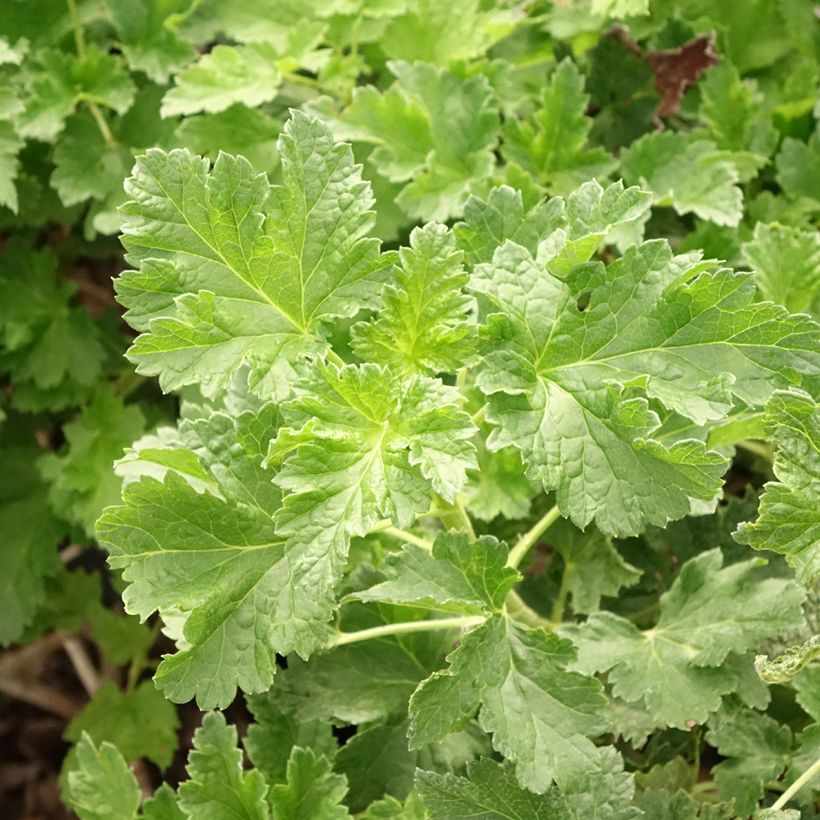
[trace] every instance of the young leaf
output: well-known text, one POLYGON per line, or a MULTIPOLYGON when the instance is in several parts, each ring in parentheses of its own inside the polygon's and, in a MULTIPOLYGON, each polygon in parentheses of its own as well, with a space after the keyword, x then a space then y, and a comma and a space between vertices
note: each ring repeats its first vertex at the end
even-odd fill
POLYGON ((383 304, 376 318, 366 323, 357 323, 352 330, 352 347, 363 360, 390 366, 401 374, 424 373, 432 375, 457 372, 474 349, 474 326, 471 320, 472 299, 462 292, 468 276, 462 265, 462 253, 458 251, 452 233, 443 225, 431 223, 422 228, 415 228, 410 236, 410 247, 399 250, 400 266, 395 269, 395 284, 386 285, 382 296, 383 304))
POLYGON ((692 720, 702 723, 719 707, 722 695, 734 691, 738 684, 738 677, 724 662, 731 653, 744 653, 765 639, 801 624, 804 595, 792 581, 761 577, 759 562, 754 560, 722 567, 723 560, 719 548, 700 555, 685 563, 670 590, 661 596, 661 614, 656 627, 642 632, 629 621, 609 612, 594 613, 583 625, 563 627, 563 633, 572 638, 580 650, 577 668, 585 672, 607 672, 615 695, 629 702, 641 700, 657 719, 667 725, 683 728, 692 720))
POLYGON ((312 750, 294 747, 287 765, 287 783, 273 786, 270 793, 270 803, 276 820, 302 820, 302 818, 322 818, 322 820, 342 820, 351 816, 341 803, 347 791, 347 784, 345 776, 333 773, 329 761, 324 757, 317 757, 312 750))
POLYGON ((481 74, 465 80, 455 74, 429 64, 394 61, 388 66, 398 82, 382 96, 366 88, 356 93, 351 110, 342 116, 348 135, 380 146, 371 158, 379 171, 394 181, 409 181, 396 200, 409 216, 422 219, 444 220, 461 213, 463 202, 478 182, 491 171, 495 163, 492 151, 497 140, 498 114, 488 81, 481 74), (394 142, 397 130, 403 132, 394 142))
POLYGON ((817 500, 820 489, 820 408, 804 391, 776 391, 766 408, 765 424, 768 433, 778 445, 774 468, 778 482, 767 483, 761 502, 758 519, 754 522, 742 523, 738 529, 736 539, 757 549, 766 549, 782 554, 794 569, 799 580, 807 586, 820 572, 820 511, 817 500))
POLYGON ((549 188, 562 192, 592 178, 607 176, 615 164, 614 159, 602 148, 585 149, 592 120, 585 115, 590 97, 584 93, 584 79, 575 64, 568 57, 559 64, 543 89, 538 108, 528 120, 509 119, 505 125, 502 151, 509 162, 515 162, 547 184, 549 188))
POLYGON ((226 725, 224 717, 219 713, 207 713, 204 717, 201 727, 196 730, 193 741, 194 747, 189 756, 187 768, 189 779, 181 784, 178 791, 180 808, 189 816, 204 820, 219 820, 228 816, 240 820, 268 820, 269 816, 265 800, 268 787, 262 775, 257 771, 243 772, 242 753, 237 747, 237 735, 235 727, 226 725))
POLYGON ((574 649, 569 642, 541 630, 528 628, 497 614, 465 634, 459 648, 449 656, 449 668, 430 677, 419 686, 410 702, 411 725, 409 735, 413 748, 436 740, 461 727, 480 709, 481 726, 493 735, 493 746, 515 764, 518 780, 526 788, 538 793, 544 793, 555 779, 562 788, 583 772, 598 768, 597 749, 587 737, 602 733, 608 727, 603 717, 605 702, 597 681, 566 669, 575 659, 574 649))
POLYGON ((290 543, 299 543, 317 534, 328 542, 338 534, 363 535, 382 517, 388 517, 403 527, 428 508, 434 491, 452 502, 466 481, 466 469, 475 467, 475 450, 470 440, 475 430, 468 415, 458 407, 456 390, 424 376, 403 379, 378 366, 367 364, 358 366, 317 365, 310 377, 300 384, 296 397, 282 407, 284 419, 295 429, 283 428, 269 450, 269 461, 285 460, 275 482, 286 492, 282 510, 276 516, 278 533, 292 537, 290 543))
POLYGON ((501 611, 507 594, 520 577, 516 570, 506 566, 508 547, 491 536, 483 536, 473 544, 465 533, 448 533, 437 536, 431 553, 411 544, 405 545, 402 552, 389 554, 384 567, 387 580, 350 596, 363 601, 382 601, 411 604, 443 612, 474 614, 487 614, 501 611))
POLYGON ((140 267, 121 276, 117 288, 130 320, 141 333, 128 355, 142 373, 159 376, 164 390, 196 383, 208 396, 225 387, 243 364, 250 364, 249 386, 262 397, 285 397, 297 358, 326 351, 320 328, 325 321, 352 314, 373 303, 392 255, 379 258, 378 241, 365 236, 373 222, 370 193, 347 145, 334 145, 328 128, 303 113, 294 112, 278 142, 283 168, 283 185, 271 187, 264 175, 256 175, 244 159, 221 154, 210 173, 206 162, 181 149, 166 153, 155 148, 140 159, 126 187, 131 200, 125 207, 124 241, 130 262, 140 267))
POLYGON ((104 741, 98 748, 87 734, 83 734, 77 747, 78 768, 68 774, 68 803, 82 820, 135 820, 140 803, 140 792, 136 779, 115 746, 104 741))

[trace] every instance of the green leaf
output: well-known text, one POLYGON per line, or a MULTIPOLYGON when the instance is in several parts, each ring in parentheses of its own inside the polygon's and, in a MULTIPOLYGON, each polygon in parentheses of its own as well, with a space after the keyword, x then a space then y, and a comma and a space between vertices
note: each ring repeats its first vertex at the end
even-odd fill
POLYGON ((783 555, 796 572, 799 581, 808 585, 820 572, 820 511, 817 500, 820 495, 820 408, 804 391, 777 391, 766 406, 765 429, 778 446, 774 467, 778 482, 767 483, 761 501, 758 518, 755 522, 741 523, 735 538, 757 549, 766 549, 783 555))
POLYGON ((7 646, 21 637, 25 629, 32 621, 45 593, 45 579, 58 571, 60 564, 57 548, 61 532, 46 502, 46 489, 39 476, 35 466, 39 451, 36 447, 4 447, 0 451, 3 468, 0 472, 0 529, 3 533, 2 546, 2 563, 4 568, 0 578, 0 645, 7 646))
POLYGON ((105 140, 92 116, 87 111, 79 111, 68 119, 54 152, 55 169, 50 181, 63 203, 68 206, 77 204, 91 198, 102 199, 121 189, 122 179, 126 177, 133 163, 133 156, 131 151, 119 144, 110 144, 105 140))
POLYGON ((737 689, 739 677, 724 663, 731 653, 744 653, 766 639, 802 623, 801 606, 805 596, 792 581, 764 577, 756 560, 724 566, 719 548, 693 558, 683 565, 670 590, 661 596, 658 625, 643 632, 627 620, 609 612, 596 612, 581 626, 564 626, 561 630, 577 644, 580 657, 575 667, 587 673, 608 671, 613 693, 627 702, 640 701, 663 724, 685 729, 689 720, 702 723, 720 706, 721 696, 737 689))
POLYGON ((277 50, 267 43, 237 46, 218 45, 176 76, 175 85, 164 97, 161 112, 164 117, 195 114, 204 111, 213 113, 223 111, 237 103, 253 108, 274 99, 282 79, 277 50))
POLYGON ((752 240, 743 245, 744 260, 754 273, 758 287, 764 297, 787 307, 790 312, 810 312, 816 317, 820 317, 820 238, 816 231, 804 231, 776 223, 769 225, 758 223, 755 228, 752 240))
POLYGON ((77 285, 58 280, 56 259, 49 251, 32 251, 21 241, 12 240, 0 260, 0 339, 4 348, 0 351, 0 369, 10 373, 15 387, 13 402, 22 409, 59 409, 79 401, 89 393, 99 377, 105 355, 99 326, 94 323, 85 309, 71 304, 77 285))
POLYGON ((383 304, 376 318, 366 323, 357 323, 352 330, 352 348, 364 360, 387 365, 401 373, 453 373, 462 366, 473 351, 475 331, 471 315, 473 302, 462 290, 468 279, 452 233, 443 225, 431 223, 422 228, 415 228, 410 236, 410 247, 399 250, 400 266, 394 270, 394 282, 385 286, 382 297, 383 304))
POLYGON ((155 678, 171 700, 184 701, 195 696, 203 708, 229 705, 238 686, 250 693, 268 690, 272 682, 275 666, 277 603, 288 579, 283 539, 276 535, 271 517, 279 505, 279 495, 270 482, 271 474, 262 469, 259 446, 265 446, 275 431, 276 414, 270 407, 234 420, 217 413, 202 421, 183 424, 180 430, 189 445, 198 450, 201 465, 211 474, 211 488, 201 494, 175 472, 168 472, 163 483, 147 476, 124 487, 123 506, 107 508, 97 525, 98 540, 109 550, 111 567, 124 569, 123 577, 129 584, 124 593, 126 610, 144 619, 157 610, 163 615, 185 616, 180 653, 165 656, 155 678))
MULTIPOLYGON (((115 684, 107 684, 97 691, 83 709, 69 724, 64 735, 67 740, 78 742, 84 735, 97 745, 106 742, 112 743, 129 763, 141 758, 148 758, 163 770, 170 765, 177 747, 177 731, 179 723, 175 707, 156 689, 151 681, 145 681, 132 691, 123 693, 115 684)), ((70 757, 65 765, 71 771, 70 757)))
POLYGON ((617 595, 621 588, 634 585, 642 575, 641 571, 624 560, 613 544, 611 540, 594 528, 590 528, 584 533, 566 521, 560 520, 550 527, 548 539, 550 545, 560 553, 564 561, 564 575, 568 578, 567 588, 572 598, 572 608, 575 613, 587 614, 599 610, 601 597, 617 595))
POLYGON ((171 75, 196 55, 195 48, 179 36, 178 24, 190 6, 189 0, 107 0, 114 26, 120 39, 120 44, 132 70, 144 72, 155 83, 165 83, 171 75))
POLYGON ((493 150, 497 139, 498 113, 488 81, 480 75, 465 79, 429 64, 394 61, 388 67, 398 81, 382 95, 370 89, 357 90, 351 107, 342 117, 346 135, 378 145, 371 158, 378 171, 393 181, 409 181, 397 198, 397 202, 409 216, 422 219, 445 220, 461 213, 466 198, 495 165, 493 150))
POLYGON ((406 11, 390 20, 380 39, 380 46, 389 58, 423 62, 438 65, 447 65, 452 61, 474 58, 485 52, 495 39, 500 39, 508 28, 512 29, 513 13, 502 7, 487 6, 476 0, 456 0, 445 4, 429 0, 416 0, 408 5, 406 11))
POLYGON ((463 726, 480 707, 480 722, 485 731, 492 733, 494 747, 516 765, 517 777, 522 786, 538 793, 544 793, 554 780, 563 788, 581 773, 599 768, 596 746, 586 737, 602 733, 608 727, 602 716, 605 704, 600 685, 592 679, 566 669, 575 659, 575 651, 569 642, 539 629, 531 629, 501 616, 494 616, 464 635, 460 647, 450 655, 448 669, 434 674, 419 686, 410 703, 411 726, 409 735, 412 747, 417 748, 463 726))
POLYGON ((702 97, 698 115, 706 123, 709 135, 720 149, 732 151, 747 151, 767 157, 773 153, 778 141, 778 134, 771 121, 771 115, 765 110, 763 97, 753 80, 741 80, 738 71, 730 62, 723 60, 719 65, 712 67, 697 84, 702 97))
POLYGON ((471 266, 492 261, 495 250, 509 240, 527 249, 535 256, 540 241, 557 229, 565 227, 565 202, 559 197, 553 197, 525 208, 522 193, 508 186, 500 186, 492 189, 484 200, 472 195, 464 205, 464 221, 456 224, 453 230, 459 246, 464 250, 466 262, 471 266))
POLYGON ((287 493, 276 519, 279 533, 290 536, 296 544, 319 527, 327 539, 335 538, 334 531, 363 536, 380 518, 389 517, 402 527, 411 524, 417 514, 428 509, 434 491, 452 503, 466 481, 466 470, 475 466, 475 449, 470 441, 475 431, 468 415, 458 407, 459 394, 455 389, 426 377, 401 378, 374 364, 355 366, 317 365, 299 386, 296 397, 283 405, 282 414, 290 428, 284 428, 270 446, 269 461, 285 460, 275 482, 287 493))
POLYGON ((305 818, 320 818, 324 820, 342 820, 351 816, 346 807, 340 804, 348 790, 345 776, 333 773, 329 761, 324 757, 317 757, 312 750, 295 747, 292 752, 287 767, 287 783, 273 786, 270 795, 270 801, 276 820, 301 820, 305 818))
POLYGON ((478 614, 500 612, 508 592, 520 578, 516 570, 506 566, 508 547, 491 536, 483 536, 473 544, 465 533, 448 533, 437 536, 431 553, 411 544, 405 545, 401 553, 389 554, 383 568, 387 580, 360 592, 353 593, 353 597, 363 601, 382 601, 411 604, 443 612, 478 614))
POLYGON ((553 791, 540 795, 528 791, 519 786, 512 768, 488 759, 483 759, 468 765, 468 778, 420 770, 416 774, 416 785, 429 817, 433 820, 500 820, 505 817, 514 820, 569 820, 572 816, 567 809, 562 798, 553 791))
MULTIPOLYGON (((805 197, 817 203, 820 186, 820 136, 815 132, 806 143, 788 136, 784 141, 776 158, 777 180, 788 196, 794 198, 805 197)), ((817 208, 816 204, 812 207, 817 208)))
POLYGON ((589 287, 582 281, 574 288, 550 272, 552 256, 564 270, 565 249, 537 261, 523 248, 509 241, 497 251, 492 264, 477 266, 470 287, 484 298, 482 313, 486 316, 485 357, 478 369, 477 385, 489 398, 488 419, 496 428, 487 443, 492 450, 512 444, 520 449, 530 477, 557 491, 558 506, 582 529, 593 519, 604 533, 629 534, 639 531, 646 522, 660 524, 688 513, 691 499, 709 500, 715 495, 725 462, 692 439, 665 445, 653 436, 660 423, 645 398, 654 398, 699 423, 720 417, 731 408, 733 395, 755 405, 765 400, 767 383, 788 380, 793 368, 811 367, 814 326, 808 320, 788 317, 781 308, 752 305, 754 289, 750 279, 723 271, 707 275, 695 256, 673 257, 664 242, 646 242, 609 266, 606 279, 593 272, 589 287), (589 306, 581 313, 575 305, 582 292, 589 292, 589 306))
POLYGON ((626 17, 630 17, 649 14, 649 0, 592 0, 591 10, 593 14, 603 14, 614 19, 620 19, 626 17))
POLYGON ((152 797, 144 802, 142 809, 142 820, 186 820, 186 816, 179 807, 176 793, 164 782, 154 793, 152 797))
POLYGON ((140 792, 136 779, 116 747, 109 743, 103 743, 97 748, 91 738, 84 733, 77 747, 78 768, 68 774, 68 803, 82 820, 132 820, 136 817, 140 802, 140 792))
POLYGON ((763 797, 765 783, 778 780, 788 761, 791 748, 791 731, 766 715, 749 709, 733 709, 725 708, 710 720, 706 739, 725 759, 712 769, 714 778, 719 787, 721 798, 734 799, 737 813, 741 815, 748 815, 755 809, 759 800, 763 797))
POLYGON ((25 110, 19 118, 19 132, 21 136, 50 142, 59 134, 66 119, 80 102, 87 101, 111 109, 121 114, 128 110, 134 99, 136 89, 125 69, 121 59, 96 47, 87 48, 83 58, 53 49, 42 50, 37 55, 37 70, 31 73, 25 110))
POLYGON ((223 716, 219 713, 206 713, 202 725, 194 734, 194 747, 189 756, 187 768, 189 779, 181 784, 178 791, 180 808, 190 817, 195 817, 199 820, 222 820, 227 817, 243 820, 267 820, 269 816, 265 800, 267 786, 262 775, 257 771, 243 772, 242 753, 237 747, 237 734, 235 728, 226 724, 223 716))
POLYGON ((671 206, 681 215, 691 213, 717 224, 735 227, 739 224, 743 211, 743 195, 737 184, 740 176, 735 164, 710 141, 691 138, 688 134, 666 131, 644 135, 621 154, 621 170, 627 182, 645 187, 653 192, 655 204, 671 206))
POLYGON ((39 459, 39 466, 45 479, 50 483, 48 498, 55 513, 72 523, 82 527, 89 536, 93 536, 95 523, 104 508, 120 500, 121 482, 112 469, 113 462, 122 455, 124 448, 131 444, 143 431, 145 420, 138 406, 125 404, 107 388, 99 390, 92 401, 77 418, 65 425, 63 429, 66 445, 61 454, 50 453, 39 459))
POLYGON ((0 120, 0 206, 6 206, 16 214, 18 209, 18 200, 15 182, 19 168, 18 154, 24 143, 18 135, 14 125, 10 122, 0 120))
POLYGON ((279 686, 265 694, 248 697, 247 702, 255 721, 249 727, 243 744, 255 768, 261 772, 269 783, 282 782, 286 780, 288 760, 294 747, 310 748, 317 754, 332 758, 337 749, 337 742, 329 723, 318 720, 299 721, 292 715, 284 713, 281 708, 279 686))
POLYGON ((208 163, 180 149, 167 153, 154 149, 141 158, 125 187, 132 200, 123 207, 126 218, 123 233, 129 261, 140 267, 119 277, 117 288, 129 319, 142 334, 128 353, 140 373, 159 376, 164 391, 195 383, 209 396, 226 386, 243 364, 250 364, 249 386, 262 396, 285 397, 297 358, 326 350, 321 331, 324 322, 350 315, 373 303, 392 255, 379 258, 377 240, 365 236, 373 222, 369 190, 347 145, 335 145, 327 128, 301 112, 294 112, 278 142, 283 168, 283 185, 271 187, 264 175, 255 175, 245 160, 221 154, 210 173, 208 163))
POLYGON ((535 175, 552 189, 564 192, 591 178, 607 176, 615 164, 614 159, 602 148, 585 149, 592 121, 586 114, 590 96, 584 93, 584 79, 575 64, 568 58, 559 63, 543 90, 536 111, 529 119, 509 119, 505 124, 502 150, 507 160, 516 163, 535 175))

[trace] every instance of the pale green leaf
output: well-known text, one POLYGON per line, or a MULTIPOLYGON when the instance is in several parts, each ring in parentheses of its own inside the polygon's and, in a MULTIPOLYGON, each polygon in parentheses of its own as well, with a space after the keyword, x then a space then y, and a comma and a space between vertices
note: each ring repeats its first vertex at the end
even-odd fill
POLYGON ((55 513, 66 520, 83 528, 89 536, 93 536, 95 523, 105 507, 116 503, 120 500, 121 481, 112 469, 114 462, 123 452, 144 430, 145 420, 139 406, 126 404, 108 389, 102 388, 78 417, 64 425, 65 446, 61 452, 45 454, 38 463, 44 477, 50 484, 48 498, 55 513))
POLYGON ((106 742, 97 747, 88 735, 84 733, 77 747, 78 768, 68 774, 68 803, 81 820, 135 820, 140 803, 140 791, 135 777, 115 746, 106 742))
POLYGON ((265 801, 267 786, 262 775, 257 771, 243 772, 242 753, 237 746, 237 733, 233 726, 227 725, 221 713, 206 713, 200 728, 195 732, 193 741, 194 747, 189 755, 187 769, 189 779, 181 784, 178 791, 180 807, 187 816, 199 820, 225 820, 229 817, 235 820, 268 820, 269 815, 265 801))
POLYGON ((292 751, 287 767, 287 778, 286 783, 273 786, 270 793, 270 803, 273 809, 273 816, 279 820, 306 820, 311 817, 320 820, 342 820, 351 816, 345 806, 341 803, 347 791, 347 782, 343 775, 333 773, 330 763, 326 757, 317 757, 313 751, 296 747, 292 751))
POLYGON ((726 707, 710 720, 706 739, 725 759, 712 768, 713 776, 719 787, 721 799, 734 799, 738 814, 746 816, 751 813, 763 796, 766 782, 777 781, 789 759, 792 737, 789 729, 766 715, 752 710, 726 707))
POLYGON ((743 210, 743 196, 739 186, 740 174, 734 163, 710 141, 690 138, 686 133, 666 131, 644 135, 621 154, 621 170, 627 182, 640 185, 653 191, 655 204, 672 206, 679 214, 693 213, 703 219, 722 225, 735 227, 739 224, 743 210))
POLYGON ((804 391, 777 391, 766 407, 765 425, 770 437, 778 446, 774 467, 778 481, 767 484, 761 500, 758 519, 754 522, 740 524, 736 538, 756 549, 765 549, 782 554, 794 569, 800 581, 808 585, 820 572, 820 428, 820 408, 804 391))
POLYGON ((16 213, 18 208, 18 200, 15 182, 19 168, 18 153, 23 146, 23 142, 12 123, 0 120, 0 206, 8 207, 12 212, 16 213))
POLYGON ((696 255, 673 256, 665 242, 655 240, 630 249, 604 272, 602 266, 567 267, 567 256, 581 260, 595 249, 581 239, 567 241, 560 228, 539 250, 538 261, 524 248, 509 241, 495 252, 493 263, 476 267, 469 286, 478 294, 485 325, 484 358, 477 370, 477 385, 490 399, 486 417, 496 427, 487 443, 493 450, 512 444, 520 449, 530 478, 557 492, 559 508, 583 529, 592 519, 605 534, 634 534, 647 522, 661 524, 689 513, 691 499, 711 500, 716 493, 725 461, 692 438, 664 445, 655 436, 660 420, 646 400, 653 399, 700 424, 727 414, 736 398, 759 407, 775 386, 792 384, 794 371, 815 372, 818 328, 805 317, 789 317, 782 307, 755 304, 752 279, 723 270, 708 274, 696 255), (579 311, 578 300, 588 294, 588 306, 579 311))
POLYGON ((107 742, 114 744, 127 762, 132 762, 140 758, 148 758, 163 770, 171 763, 177 746, 177 730, 179 722, 175 708, 149 679, 130 692, 123 692, 114 684, 108 684, 99 689, 65 730, 65 739, 78 742, 84 735, 96 744, 107 742))
POLYGON ((776 160, 778 181, 787 195, 793 198, 804 197, 815 202, 813 208, 817 209, 818 192, 820 188, 820 137, 816 131, 806 143, 789 136, 784 140, 776 160))
POLYGON ((404 603, 444 612, 467 613, 488 613, 501 610, 508 592, 520 577, 515 570, 506 566, 508 547, 491 536, 483 536, 473 544, 465 533, 445 533, 437 537, 431 554, 412 544, 405 545, 402 552, 389 554, 382 569, 388 579, 351 596, 363 601, 404 603))
POLYGON ((575 660, 575 651, 569 642, 539 629, 531 629, 501 616, 494 616, 464 635, 460 647, 450 655, 448 669, 436 673, 421 684, 411 699, 410 745, 417 748, 463 726, 480 709, 480 723, 485 730, 493 734, 493 746, 515 765, 518 780, 525 787, 538 793, 544 793, 555 779, 563 789, 584 771, 599 768, 596 746, 586 737, 603 733, 607 725, 602 716, 606 702, 596 681, 566 668, 575 660))
POLYGON ((801 624, 803 593, 792 581, 766 577, 755 560, 723 566, 720 550, 714 548, 685 563, 670 589, 661 596, 660 617, 656 626, 643 632, 629 621, 606 611, 593 614, 582 626, 566 626, 562 629, 579 647, 579 660, 576 667, 587 673, 608 671, 614 694, 628 702, 640 701, 665 725, 686 728, 688 720, 702 723, 720 706, 721 696, 737 689, 738 677, 725 662, 730 653, 743 653, 757 646, 760 641, 801 624))
POLYGON ((591 178, 604 177, 615 167, 615 160, 602 148, 585 149, 592 121, 586 114, 590 96, 584 93, 584 79, 575 64, 568 58, 560 63, 544 87, 535 112, 527 119, 508 119, 505 124, 502 150, 508 161, 514 162, 535 175, 550 188, 563 192, 591 178))
POLYGON ((792 312, 809 312, 820 318, 820 235, 815 231, 805 231, 775 223, 770 225, 758 223, 755 228, 752 240, 743 245, 743 258, 754 273, 758 287, 764 297, 785 306, 792 312))
POLYGON ((124 241, 130 262, 140 267, 119 277, 117 289, 140 336, 128 354, 142 373, 158 376, 165 391, 196 382, 210 396, 225 386, 244 363, 250 364, 250 386, 262 396, 286 396, 294 362, 306 354, 318 354, 326 348, 321 331, 323 323, 373 304, 391 256, 379 260, 377 240, 365 236, 373 222, 370 193, 347 145, 334 145, 329 130, 306 114, 294 112, 277 144, 282 158, 283 185, 273 187, 244 160, 221 154, 210 172, 207 163, 180 149, 167 153, 156 149, 142 157, 126 187, 131 200, 125 207, 124 241))
POLYGON ((191 6, 190 0, 106 0, 111 13, 112 21, 119 37, 123 51, 132 70, 144 72, 154 82, 165 83, 170 75, 195 56, 196 52, 192 45, 179 36, 178 27, 179 20, 191 6))
POLYGON ((382 297, 383 304, 375 318, 369 322, 355 324, 352 330, 352 348, 363 360, 388 365, 400 373, 456 373, 473 351, 475 331, 471 317, 472 299, 462 292, 468 276, 462 265, 462 253, 458 251, 452 233, 443 225, 431 223, 422 228, 417 228, 410 234, 410 247, 399 250, 400 266, 394 270, 394 279, 385 287, 382 297))

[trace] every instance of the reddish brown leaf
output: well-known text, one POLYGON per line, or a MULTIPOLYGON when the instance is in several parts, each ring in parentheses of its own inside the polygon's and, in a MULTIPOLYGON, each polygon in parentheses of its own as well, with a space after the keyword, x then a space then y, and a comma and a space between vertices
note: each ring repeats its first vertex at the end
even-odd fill
POLYGON ((661 116, 670 116, 678 111, 682 97, 686 90, 694 85, 705 70, 718 64, 719 60, 714 50, 715 44, 714 34, 693 38, 675 50, 649 51, 644 55, 654 74, 656 88, 661 96, 661 102, 656 113, 661 116))

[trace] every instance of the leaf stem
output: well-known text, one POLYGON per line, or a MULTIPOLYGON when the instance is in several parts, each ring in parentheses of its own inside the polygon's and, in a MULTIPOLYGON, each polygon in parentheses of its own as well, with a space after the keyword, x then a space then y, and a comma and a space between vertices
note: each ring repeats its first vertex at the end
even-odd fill
POLYGON ((552 621, 542 616, 528 605, 515 590, 511 590, 508 594, 505 600, 504 605, 509 617, 515 620, 532 627, 541 628, 552 631, 555 625, 552 621))
POLYGON ((457 511, 467 533, 471 541, 477 541, 477 536, 469 516, 467 512, 461 497, 457 497, 454 503, 455 510, 457 511))
POLYGON ((793 796, 815 776, 820 772, 820 758, 818 758, 811 767, 804 772, 778 799, 772 806, 772 810, 778 810, 783 808, 793 796))
POLYGON ((80 59, 85 58, 85 50, 84 31, 80 21, 77 7, 76 0, 67 0, 67 4, 71 21, 77 54, 80 59))
POLYGON ((472 414, 471 419, 474 425, 479 426, 485 419, 486 409, 486 405, 483 405, 479 410, 472 414))
POLYGON ((429 541, 418 536, 409 531, 391 526, 386 526, 377 531, 401 540, 411 543, 423 549, 428 552, 432 552, 433 544, 429 541))
POLYGON ((553 507, 522 536, 511 550, 508 557, 507 565, 514 568, 517 568, 531 547, 536 543, 539 538, 561 515, 557 505, 553 507))
POLYGON ((85 98, 85 102, 89 109, 106 144, 110 146, 116 145, 117 141, 114 137, 112 132, 104 115, 97 104, 93 100, 85 98))
POLYGON ((326 647, 328 649, 343 645, 394 635, 424 631, 454 629, 475 626, 483 622, 485 618, 481 616, 461 616, 452 618, 434 619, 395 623, 348 633, 338 633, 334 638, 330 640, 326 647))

